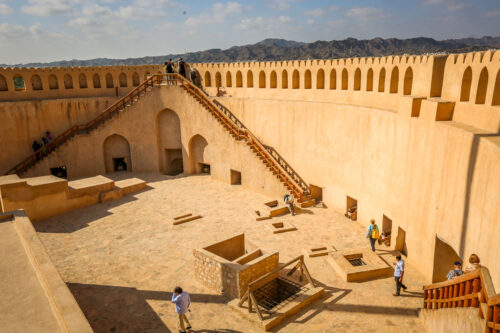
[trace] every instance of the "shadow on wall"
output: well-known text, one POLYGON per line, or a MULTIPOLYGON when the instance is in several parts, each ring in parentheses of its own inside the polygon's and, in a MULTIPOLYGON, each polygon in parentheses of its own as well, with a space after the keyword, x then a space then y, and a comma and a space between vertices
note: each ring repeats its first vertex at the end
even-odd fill
POLYGON ((460 237, 459 256, 464 256, 466 236, 467 235, 469 218, 470 202, 471 191, 475 168, 477 160, 477 156, 480 140, 483 137, 491 137, 498 136, 500 132, 495 134, 474 134, 469 157, 468 169, 466 181, 465 198, 464 203, 464 207, 462 221, 462 225, 460 237))
MULTIPOLYGON (((171 302, 172 292, 143 290, 127 287, 71 283, 66 283, 89 322, 94 332, 141 332, 150 331, 168 333, 178 329, 170 330, 164 323, 161 317, 171 317, 174 308, 171 302), (149 305, 148 300, 163 301, 157 306, 161 309, 158 313, 149 305)), ((225 304, 230 300, 221 295, 201 294, 190 294, 192 303, 210 303, 225 304)), ((242 333, 238 331, 221 329, 213 331, 207 330, 200 330, 194 332, 213 332, 242 333)))
POLYGON ((447 280, 446 276, 449 271, 453 269, 455 260, 462 262, 460 257, 452 247, 436 235, 435 240, 434 261, 433 270, 432 283, 441 282, 447 280))

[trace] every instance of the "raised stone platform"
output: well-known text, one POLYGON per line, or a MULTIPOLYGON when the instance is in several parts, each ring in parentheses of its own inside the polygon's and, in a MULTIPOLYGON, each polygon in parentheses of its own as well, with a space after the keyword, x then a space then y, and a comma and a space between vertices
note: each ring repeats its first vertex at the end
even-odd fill
POLYGON ((19 333, 33 332, 40 333, 74 332, 89 333, 93 332, 86 318, 47 254, 30 221, 22 211, 15 211, 0 215, 0 296, 0 332, 19 333))
POLYGON ((376 254, 368 249, 360 249, 356 250, 349 250, 333 252, 329 254, 328 259, 329 262, 334 269, 344 280, 348 282, 370 280, 383 277, 388 277, 392 275, 393 269, 376 254))

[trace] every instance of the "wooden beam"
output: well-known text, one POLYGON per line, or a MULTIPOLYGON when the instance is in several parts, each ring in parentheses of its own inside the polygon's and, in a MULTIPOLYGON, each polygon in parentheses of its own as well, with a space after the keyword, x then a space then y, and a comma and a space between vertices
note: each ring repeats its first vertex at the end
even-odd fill
POLYGON ((190 217, 182 220, 176 221, 173 222, 174 225, 176 225, 192 221, 198 219, 202 218, 201 214, 196 216, 190 217))
POLYGON ((238 304, 239 307, 241 307, 243 303, 247 300, 249 296, 247 295, 249 294, 248 289, 240 300, 238 304))
POLYGON ((263 321, 263 317, 258 306, 258 304, 255 298, 253 291, 248 295, 250 295, 250 299, 252 300, 255 305, 256 311, 258 315, 260 320, 263 321))
POLYGON ((183 216, 174 217, 174 220, 177 220, 191 216, 192 216, 192 213, 188 213, 190 214, 181 215, 183 216))

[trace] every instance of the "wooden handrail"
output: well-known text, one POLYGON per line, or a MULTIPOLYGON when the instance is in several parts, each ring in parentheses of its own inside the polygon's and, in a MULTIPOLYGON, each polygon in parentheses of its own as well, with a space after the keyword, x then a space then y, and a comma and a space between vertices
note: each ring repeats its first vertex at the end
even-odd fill
POLYGON ((142 83, 106 109, 100 114, 84 125, 75 125, 53 139, 7 172, 6 174, 21 173, 25 172, 28 168, 34 165, 75 135, 80 134, 87 134, 112 117, 117 113, 126 108, 128 104, 132 104, 135 98, 139 98, 141 94, 146 92, 149 87, 161 84, 165 78, 168 84, 179 85, 179 83, 202 101, 210 112, 224 124, 224 125, 231 133, 239 138, 243 138, 250 144, 257 154, 261 156, 269 166, 292 193, 296 197, 301 201, 304 191, 303 184, 298 184, 295 180, 273 155, 256 137, 237 120, 233 120, 221 107, 217 105, 200 89, 182 76, 175 73, 176 74, 158 75, 153 75, 149 77, 142 83))
POLYGON ((12 168, 5 173, 8 174, 12 174, 23 173, 30 167, 36 164, 74 135, 84 133, 88 133, 93 130, 96 126, 110 118, 122 108, 123 108, 136 97, 139 97, 142 92, 146 92, 148 88, 161 83, 161 75, 154 75, 149 77, 142 83, 106 109, 100 114, 86 124, 84 125, 74 125, 61 134, 53 138, 53 139, 12 168))
POLYGON ((280 164, 276 159, 254 135, 249 130, 244 127, 242 128, 217 105, 205 95, 206 94, 188 80, 178 74, 167 74, 167 81, 174 81, 174 79, 168 78, 175 75, 177 80, 189 91, 198 97, 215 116, 224 123, 224 124, 231 132, 239 137, 243 134, 247 142, 249 142, 259 155, 265 159, 272 169, 276 172, 293 194, 295 197, 302 198, 304 191, 300 185, 296 182, 280 164))
POLYGON ((479 307, 479 316, 484 319, 485 327, 485 332, 490 333, 497 332, 500 327, 500 294, 496 294, 494 288, 488 269, 485 267, 480 267, 479 269, 447 281, 432 284, 423 287, 424 293, 424 301, 423 308, 433 310, 443 308, 470 307, 479 307), (486 306, 486 311, 479 305, 482 303, 486 306))

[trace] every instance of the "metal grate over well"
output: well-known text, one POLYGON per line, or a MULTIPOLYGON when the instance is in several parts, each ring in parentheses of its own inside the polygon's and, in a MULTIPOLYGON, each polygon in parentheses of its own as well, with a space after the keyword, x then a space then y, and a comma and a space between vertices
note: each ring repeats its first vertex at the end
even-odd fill
POLYGON ((360 258, 356 258, 354 259, 347 259, 351 264, 353 266, 362 266, 367 264, 360 258))
POLYGON ((309 287, 282 277, 278 277, 270 282, 255 290, 255 297, 258 305, 266 310, 270 313, 274 312, 289 303, 309 289, 309 287))

